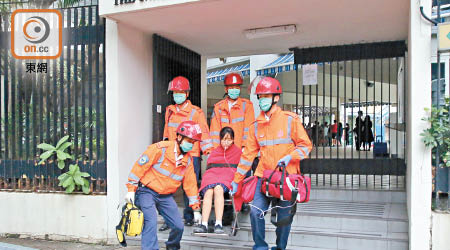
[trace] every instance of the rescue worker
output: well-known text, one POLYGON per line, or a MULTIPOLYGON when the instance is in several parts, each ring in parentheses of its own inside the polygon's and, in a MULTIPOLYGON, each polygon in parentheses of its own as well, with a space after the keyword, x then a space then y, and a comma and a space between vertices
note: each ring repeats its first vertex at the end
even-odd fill
MULTIPOLYGON (((232 194, 237 192, 238 185, 244 178, 247 172, 251 169, 252 162, 256 155, 260 152, 260 159, 254 175, 259 177, 250 214, 253 239, 255 244, 252 249, 268 249, 268 245, 265 241, 265 222, 263 212, 267 210, 269 205, 270 200, 260 190, 264 170, 274 170, 279 163, 284 162, 288 174, 300 173, 300 161, 308 156, 312 148, 311 142, 298 116, 294 113, 281 110, 282 109, 275 104, 279 101, 282 90, 280 83, 276 79, 269 77, 264 77, 258 84, 254 93, 258 96, 259 105, 261 112, 254 123, 250 128, 249 135, 235 175, 232 184, 232 194)), ((276 244, 272 249, 285 249, 288 241, 291 225, 277 227, 276 232, 277 239, 276 244)), ((277 209, 279 220, 289 215, 290 207, 277 209)), ((286 207, 290 205, 290 201, 280 201, 280 207, 286 207)))
POLYGON ((141 244, 143 250, 152 249, 159 249, 156 229, 157 227, 157 210, 161 215, 171 229, 168 240, 166 242, 166 249, 180 249, 180 242, 183 234, 184 226, 175 201, 173 195, 182 183, 183 187, 189 198, 189 204, 194 210, 194 216, 197 221, 201 220, 197 183, 193 165, 193 160, 190 153, 195 142, 200 141, 202 136, 200 127, 197 123, 190 121, 184 121, 177 127, 175 140, 163 141, 150 145, 147 149, 133 166, 128 178, 127 186, 128 192, 125 198, 127 202, 133 203, 136 197, 136 206, 140 208, 144 214, 144 225, 142 233, 141 244))
MULTIPOLYGON (((201 167, 200 159, 200 149, 205 154, 209 154, 213 148, 209 134, 209 130, 204 113, 200 108, 194 105, 188 100, 190 87, 189 80, 182 76, 176 76, 169 84, 168 91, 172 91, 175 104, 171 105, 166 108, 164 134, 163 133, 164 140, 175 140, 176 136, 176 130, 180 123, 187 120, 196 122, 200 127, 202 131, 201 142, 195 142, 192 150, 190 154, 193 158, 193 163, 197 181, 199 183, 201 167)), ((189 207, 189 203, 186 195, 184 192, 184 198, 185 208, 183 214, 185 221, 185 225, 190 226, 194 224, 193 210, 189 207)), ((166 222, 160 229, 160 232, 168 229, 166 222)))
POLYGON ((251 101, 247 99, 239 97, 240 95, 241 85, 243 84, 243 80, 240 74, 236 73, 231 73, 226 75, 224 80, 225 90, 227 97, 215 104, 211 119, 210 133, 214 148, 220 145, 220 140, 219 135, 222 128, 227 127, 231 127, 235 134, 234 143, 238 148, 242 148, 244 146, 244 142, 247 138, 250 125, 254 122, 255 119, 253 105, 251 101))

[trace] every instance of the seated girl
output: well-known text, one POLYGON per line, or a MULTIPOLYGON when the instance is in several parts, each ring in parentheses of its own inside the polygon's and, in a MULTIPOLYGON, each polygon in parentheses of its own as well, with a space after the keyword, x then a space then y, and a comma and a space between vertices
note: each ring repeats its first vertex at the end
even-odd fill
POLYGON ((222 222, 224 207, 224 193, 228 193, 231 188, 231 184, 242 152, 241 149, 234 145, 234 132, 232 128, 228 127, 224 127, 220 132, 220 145, 213 150, 208 159, 206 172, 204 173, 199 193, 203 198, 202 217, 202 221, 198 228, 194 229, 194 233, 207 233, 208 221, 212 206, 213 197, 216 221, 215 223, 214 232, 218 234, 224 233, 222 222))

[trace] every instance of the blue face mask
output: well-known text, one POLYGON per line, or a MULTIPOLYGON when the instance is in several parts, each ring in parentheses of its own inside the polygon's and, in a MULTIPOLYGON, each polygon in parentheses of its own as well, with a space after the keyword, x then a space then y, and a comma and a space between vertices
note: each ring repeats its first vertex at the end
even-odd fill
POLYGON ((238 98, 240 94, 240 89, 228 89, 228 96, 232 99, 234 100, 238 98))
POLYGON ((272 98, 259 98, 259 105, 261 110, 265 112, 269 111, 272 105, 272 98))
POLYGON ((193 144, 188 142, 185 140, 183 140, 180 145, 180 147, 182 150, 182 151, 186 153, 192 150, 193 146, 193 144))
POLYGON ((182 93, 173 93, 173 98, 176 104, 182 104, 186 99, 186 94, 182 93))

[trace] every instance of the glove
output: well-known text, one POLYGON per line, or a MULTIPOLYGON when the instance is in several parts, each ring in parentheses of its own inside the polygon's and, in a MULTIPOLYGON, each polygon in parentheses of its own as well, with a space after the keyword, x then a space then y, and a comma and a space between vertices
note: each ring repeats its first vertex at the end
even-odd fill
POLYGON ((201 212, 195 211, 194 212, 194 223, 200 224, 201 222, 202 217, 200 213, 201 212))
POLYGON ((277 165, 282 164, 280 163, 284 163, 285 166, 287 166, 292 158, 292 156, 291 155, 287 155, 285 156, 278 161, 277 165))
POLYGON ((128 203, 130 203, 134 204, 135 196, 135 192, 128 192, 125 197, 125 201, 128 203))
POLYGON ((230 191, 230 195, 233 196, 238 190, 238 184, 233 181, 231 182, 232 190, 230 191))

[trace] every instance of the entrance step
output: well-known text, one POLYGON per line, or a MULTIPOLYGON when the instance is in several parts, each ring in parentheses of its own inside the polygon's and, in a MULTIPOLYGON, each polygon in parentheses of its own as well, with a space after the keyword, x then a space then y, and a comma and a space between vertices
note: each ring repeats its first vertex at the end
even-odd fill
MULTIPOLYGON (((297 204, 297 214, 294 219, 292 226, 287 249, 322 250, 328 249, 362 250, 408 250, 408 222, 405 199, 406 195, 404 191, 362 190, 339 190, 316 188, 311 191, 312 200, 304 204, 297 204)), ((239 214, 240 229, 235 237, 228 237, 213 235, 206 237, 193 235, 194 227, 185 227, 182 242, 182 249, 251 249, 253 245, 250 220, 249 215, 239 214)), ((275 228, 270 222, 270 212, 265 216, 266 228, 266 240, 270 246, 274 246, 276 241, 275 228)), ((162 248, 165 241, 168 237, 169 231, 158 232, 158 238, 162 248)), ((140 244, 139 238, 134 238, 128 241, 132 244, 140 244)), ((161 216, 158 221, 158 229, 163 221, 161 216)), ((230 227, 224 227, 226 232, 231 232, 230 227)), ((179 203, 179 210, 182 215, 182 205, 179 203)))

